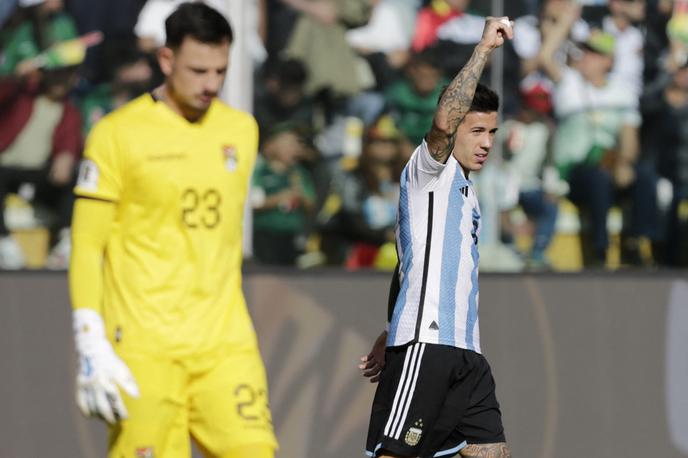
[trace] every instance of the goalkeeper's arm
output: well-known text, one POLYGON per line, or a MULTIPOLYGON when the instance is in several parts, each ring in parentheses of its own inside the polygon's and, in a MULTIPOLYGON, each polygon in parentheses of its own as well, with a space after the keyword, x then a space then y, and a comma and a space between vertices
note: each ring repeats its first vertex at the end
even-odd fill
POLYGON ((69 275, 70 296, 73 308, 73 322, 76 348, 79 359, 79 372, 77 376, 77 404, 84 414, 102 416, 106 421, 113 423, 120 419, 126 418, 127 414, 118 386, 132 396, 138 396, 138 388, 133 377, 125 364, 116 354, 106 336, 101 310, 103 291, 103 278, 102 274, 103 256, 115 217, 116 205, 110 202, 79 197, 75 205, 72 226, 72 251, 69 275))

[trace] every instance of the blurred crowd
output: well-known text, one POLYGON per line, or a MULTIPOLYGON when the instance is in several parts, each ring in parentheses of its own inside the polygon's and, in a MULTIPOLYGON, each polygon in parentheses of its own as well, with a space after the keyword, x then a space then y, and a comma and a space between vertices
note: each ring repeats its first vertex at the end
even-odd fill
MULTIPOLYGON (((489 167, 474 177, 488 226, 482 239, 485 270, 566 270, 589 268, 688 266, 688 0, 511 0, 503 2, 504 14, 514 19, 514 37, 498 60, 484 77, 502 95, 502 123, 489 167)), ((401 169, 431 125, 439 93, 470 56, 493 2, 484 0, 248 0, 251 35, 246 41, 255 71, 253 112, 260 126, 260 153, 250 189, 252 257, 258 264, 309 267, 322 265, 390 269, 396 264, 395 225, 401 169)), ((0 20, 0 269, 22 268, 36 239, 25 235, 37 227, 45 228, 45 267, 60 269, 68 265, 72 193, 84 140, 94 123, 108 112, 161 84, 155 53, 165 42, 163 21, 180 0, 2 0, 0 20)), ((209 4, 225 12, 228 1, 207 0, 209 4)))

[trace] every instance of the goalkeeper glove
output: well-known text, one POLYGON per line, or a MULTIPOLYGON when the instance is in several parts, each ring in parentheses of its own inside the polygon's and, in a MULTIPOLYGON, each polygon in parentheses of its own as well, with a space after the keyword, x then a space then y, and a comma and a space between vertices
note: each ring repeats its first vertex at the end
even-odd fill
POLYGON ((77 383, 76 401, 83 414, 87 416, 96 415, 102 416, 109 424, 127 418, 127 411, 119 391, 118 386, 132 397, 138 397, 139 393, 138 387, 128 367, 117 355, 106 337, 102 318, 96 311, 88 309, 78 309, 73 311, 73 322, 76 346, 79 362, 79 371, 77 375, 77 383))

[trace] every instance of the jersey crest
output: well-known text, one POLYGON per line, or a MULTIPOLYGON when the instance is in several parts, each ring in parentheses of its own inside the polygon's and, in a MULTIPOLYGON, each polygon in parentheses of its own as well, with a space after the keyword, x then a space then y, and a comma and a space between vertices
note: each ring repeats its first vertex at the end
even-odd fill
POLYGON ((237 154, 236 149, 233 145, 224 145, 222 148, 223 152, 225 167, 228 171, 233 172, 236 170, 238 162, 237 154))
POLYGON ((422 432, 423 422, 421 418, 420 420, 416 421, 412 427, 410 427, 405 436, 404 441, 407 445, 411 446, 415 446, 419 443, 422 436, 423 430, 422 432))

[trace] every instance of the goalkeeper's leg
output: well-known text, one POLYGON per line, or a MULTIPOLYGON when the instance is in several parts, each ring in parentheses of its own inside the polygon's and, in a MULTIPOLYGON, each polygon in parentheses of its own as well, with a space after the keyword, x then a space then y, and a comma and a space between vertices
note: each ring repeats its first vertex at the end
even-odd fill
POLYGON ((188 415, 186 403, 187 374, 180 364, 160 358, 137 355, 123 355, 123 359, 131 370, 138 383, 140 390, 139 398, 124 397, 124 401, 129 414, 128 418, 110 427, 109 458, 151 457, 160 458, 189 458, 191 454, 188 426, 188 415))
POLYGON ((207 457, 220 458, 273 458, 273 452, 278 446, 273 431, 268 403, 267 383, 262 361, 257 349, 243 349, 232 351, 218 352, 204 361, 196 360, 198 371, 192 371, 189 387, 189 397, 190 401, 189 420, 190 432, 207 457))

